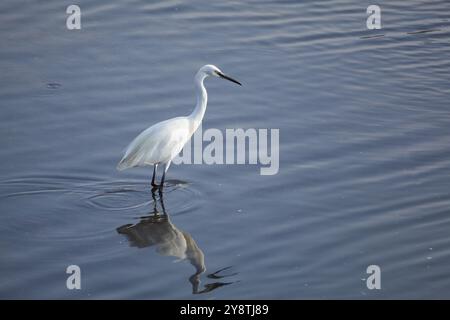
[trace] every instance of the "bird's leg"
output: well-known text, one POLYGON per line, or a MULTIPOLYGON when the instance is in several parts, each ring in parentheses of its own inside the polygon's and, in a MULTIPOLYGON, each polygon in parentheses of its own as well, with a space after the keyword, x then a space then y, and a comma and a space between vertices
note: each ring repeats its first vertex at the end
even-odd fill
POLYGON ((156 196, 154 191, 154 187, 151 192, 152 193, 153 205, 153 213, 154 217, 157 217, 159 212, 158 213, 157 205, 157 201, 156 196))
POLYGON ((153 188, 157 187, 157 184, 155 183, 155 179, 157 168, 157 164, 154 164, 153 172, 153 176, 152 179, 151 184, 153 188))
POLYGON ((161 189, 159 189, 159 197, 162 210, 164 215, 167 215, 164 204, 163 195, 163 193, 161 189))
POLYGON ((161 190, 164 186, 164 182, 165 178, 166 170, 164 170, 161 181, 159 187, 161 190))
POLYGON ((168 170, 171 163, 171 161, 167 162, 164 166, 164 169, 161 181, 159 188, 160 187, 161 190, 164 187, 165 175, 167 171, 168 170))

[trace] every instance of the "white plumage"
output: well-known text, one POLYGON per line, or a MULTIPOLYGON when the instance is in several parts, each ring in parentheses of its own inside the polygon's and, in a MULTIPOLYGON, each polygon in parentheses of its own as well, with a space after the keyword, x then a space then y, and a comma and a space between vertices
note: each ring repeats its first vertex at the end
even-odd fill
POLYGON ((204 79, 209 76, 217 76, 231 81, 240 85, 239 82, 222 73, 220 69, 212 65, 204 65, 197 73, 195 77, 195 82, 197 93, 197 104, 193 111, 189 116, 183 117, 178 117, 160 122, 148 128, 138 135, 128 146, 123 157, 117 166, 118 171, 133 167, 141 166, 154 165, 152 182, 152 186, 156 186, 154 181, 158 165, 164 165, 164 171, 160 186, 163 186, 165 175, 173 158, 179 153, 201 123, 207 106, 207 93, 204 84, 204 79))
POLYGON ((150 127, 137 136, 129 145, 126 150, 124 156, 117 166, 118 171, 133 167, 139 166, 152 165, 170 162, 182 149, 191 136, 190 123, 187 117, 178 117, 158 123, 150 127))

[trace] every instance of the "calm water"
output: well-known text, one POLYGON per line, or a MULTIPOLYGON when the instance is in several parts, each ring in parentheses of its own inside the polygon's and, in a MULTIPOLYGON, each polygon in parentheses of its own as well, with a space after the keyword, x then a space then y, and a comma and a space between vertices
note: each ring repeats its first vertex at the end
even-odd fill
POLYGON ((5 1, 0 2, 0 142, 0 298, 187 298, 202 299, 247 298, 450 298, 450 1, 377 1, 382 10, 382 30, 366 30, 366 1, 167 1, 76 1, 82 11, 82 31, 67 31, 65 10, 71 1, 5 1), (245 84, 241 87, 216 79, 208 79, 209 104, 202 128, 280 128, 280 170, 276 176, 261 176, 257 165, 172 165, 162 200, 150 193, 151 167, 118 172, 114 169, 125 147, 137 133, 155 122, 190 112, 194 104, 193 75, 204 63, 213 63, 245 84), (81 266, 82 290, 66 290, 66 266, 73 264, 81 266), (382 290, 366 289, 366 268, 373 263, 382 269, 382 290))

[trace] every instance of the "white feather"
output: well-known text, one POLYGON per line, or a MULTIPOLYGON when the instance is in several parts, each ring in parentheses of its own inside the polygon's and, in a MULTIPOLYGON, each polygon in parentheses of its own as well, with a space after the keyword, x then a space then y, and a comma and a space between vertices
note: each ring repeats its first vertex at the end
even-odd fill
POLYGON ((166 163, 175 157, 182 149, 185 144, 190 138, 193 132, 190 130, 191 125, 187 117, 177 117, 156 124, 145 130, 132 141, 127 148, 123 157, 117 166, 118 171, 133 167, 166 163))

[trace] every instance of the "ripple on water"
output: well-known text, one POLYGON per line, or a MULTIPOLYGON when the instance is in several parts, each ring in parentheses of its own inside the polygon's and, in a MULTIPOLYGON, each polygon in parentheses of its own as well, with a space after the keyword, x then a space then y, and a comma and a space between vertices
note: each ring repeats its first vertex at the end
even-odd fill
MULTIPOLYGON (((136 219, 153 211, 153 203, 159 193, 152 197, 151 189, 147 181, 83 181, 66 177, 43 178, 23 178, 0 181, 0 196, 4 213, 4 218, 0 230, 7 238, 16 239, 21 236, 28 241, 32 240, 49 241, 98 240, 117 235, 114 229, 126 219, 136 219), (20 201, 20 211, 17 208, 20 201)), ((196 207, 200 198, 201 192, 188 183, 176 180, 168 180, 162 196, 170 198, 170 205, 165 209, 172 215, 183 214, 189 212, 196 207)))

